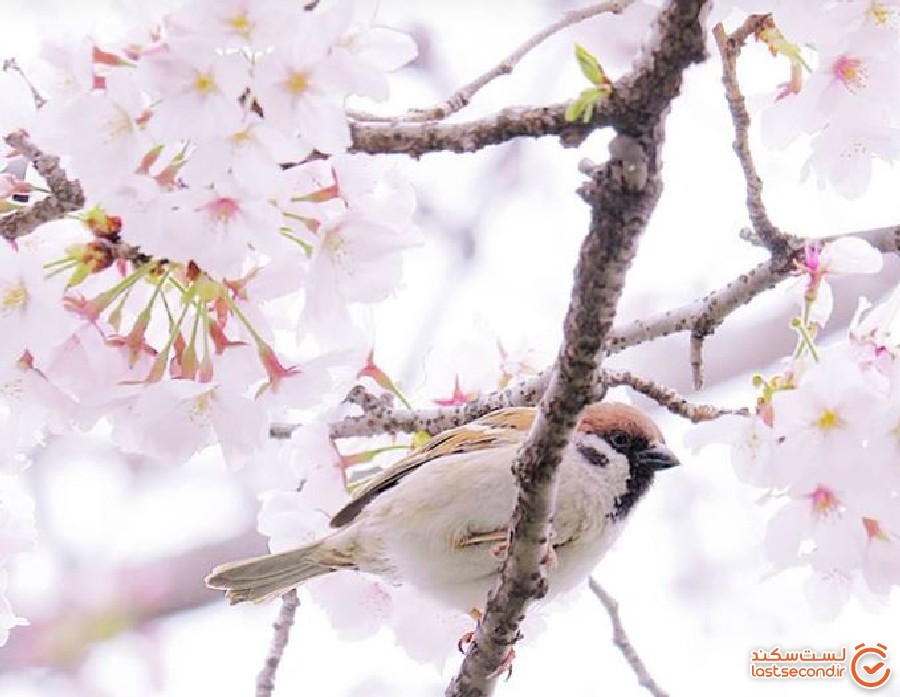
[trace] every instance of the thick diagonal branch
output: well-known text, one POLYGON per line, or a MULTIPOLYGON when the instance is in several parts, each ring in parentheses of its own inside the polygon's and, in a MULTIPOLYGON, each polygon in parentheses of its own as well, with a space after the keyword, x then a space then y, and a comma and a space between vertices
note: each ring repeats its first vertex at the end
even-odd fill
POLYGON ((486 695, 493 691, 494 673, 519 636, 519 626, 529 603, 547 593, 548 583, 543 562, 550 533, 550 519, 555 503, 558 464, 581 409, 591 400, 599 353, 613 324, 626 273, 636 253, 639 236, 646 227, 662 189, 659 173, 664 113, 679 91, 684 68, 705 56, 702 23, 699 16, 705 4, 704 0, 672 0, 658 18, 654 37, 633 74, 621 81, 626 87, 622 102, 632 105, 616 116, 622 131, 610 148, 611 158, 580 191, 592 210, 590 229, 579 254, 570 305, 564 323, 563 342, 537 410, 535 421, 513 465, 520 490, 511 522, 511 545, 496 587, 489 596, 484 617, 480 623, 459 672, 446 691, 449 697, 486 695))

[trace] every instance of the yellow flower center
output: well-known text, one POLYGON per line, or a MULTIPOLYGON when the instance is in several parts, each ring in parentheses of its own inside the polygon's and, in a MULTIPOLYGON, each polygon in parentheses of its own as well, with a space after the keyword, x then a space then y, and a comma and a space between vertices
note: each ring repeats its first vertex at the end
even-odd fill
POLYGON ((886 3, 880 2, 873 2, 870 7, 869 12, 877 25, 882 26, 886 26, 890 21, 892 14, 892 10, 888 7, 886 3))
POLYGON ((868 74, 864 64, 861 59, 848 56, 842 56, 835 61, 832 68, 834 77, 842 83, 849 91, 854 92, 866 88, 868 74))
POLYGON ((896 440, 899 447, 900 445, 900 420, 898 420, 897 424, 889 431, 889 435, 893 436, 896 440))
POLYGON ((5 287, 0 295, 0 307, 4 311, 10 311, 22 308, 27 305, 29 296, 28 292, 23 283, 19 283, 11 285, 5 287))
POLYGON ((211 73, 207 72, 208 73, 197 73, 194 80, 194 87, 196 91, 202 94, 206 94, 214 90, 216 86, 215 80, 211 73))
POLYGON ((816 426, 823 431, 831 431, 843 427, 843 421, 839 415, 834 411, 830 409, 825 409, 816 421, 816 426))
POLYGON ((189 418, 193 423, 209 424, 211 420, 211 412, 213 401, 215 398, 214 390, 209 390, 198 395, 194 398, 189 412, 189 418))
POLYGON ((336 228, 328 231, 325 235, 323 241, 323 246, 335 256, 339 257, 344 253, 346 245, 346 240, 340 235, 340 228, 336 228))
POLYGON ((307 90, 309 86, 309 75, 305 72, 292 72, 284 83, 288 91, 296 95, 301 94, 307 90))
POLYGON ((234 133, 230 137, 231 143, 237 147, 241 147, 251 143, 253 139, 249 127, 234 133))
POLYGON ((246 10, 229 18, 228 23, 234 31, 237 34, 245 38, 249 38, 253 25, 248 16, 246 10))

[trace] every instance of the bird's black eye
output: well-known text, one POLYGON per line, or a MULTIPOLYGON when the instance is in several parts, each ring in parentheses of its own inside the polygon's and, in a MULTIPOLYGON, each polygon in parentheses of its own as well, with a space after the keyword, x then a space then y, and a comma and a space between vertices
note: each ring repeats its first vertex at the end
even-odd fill
POLYGON ((631 449, 632 443, 632 439, 631 435, 624 431, 614 431, 608 435, 608 442, 618 451, 623 453, 631 449))

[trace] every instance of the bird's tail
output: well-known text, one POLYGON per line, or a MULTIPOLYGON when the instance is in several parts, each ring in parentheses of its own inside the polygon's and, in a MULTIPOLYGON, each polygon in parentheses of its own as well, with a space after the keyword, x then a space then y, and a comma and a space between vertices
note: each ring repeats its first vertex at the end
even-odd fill
POLYGON ((308 546, 288 551, 223 564, 214 568, 205 581, 209 588, 224 590, 231 604, 247 601, 264 602, 279 596, 311 578, 344 568, 353 568, 352 562, 335 550, 327 548, 319 541, 308 546))

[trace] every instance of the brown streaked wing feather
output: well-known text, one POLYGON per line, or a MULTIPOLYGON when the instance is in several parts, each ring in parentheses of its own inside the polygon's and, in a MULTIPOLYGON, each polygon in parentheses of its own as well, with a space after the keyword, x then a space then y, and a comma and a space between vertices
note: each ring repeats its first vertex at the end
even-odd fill
POLYGON ((497 544, 506 542, 508 537, 508 528, 484 532, 474 532, 454 542, 454 547, 461 548, 489 543, 497 544))
POLYGON ((535 412, 533 408, 529 407, 512 407, 494 411, 473 422, 475 424, 480 424, 494 428, 507 429, 518 431, 526 431, 530 428, 533 421, 535 412))
POLYGON ((475 452, 518 441, 520 432, 528 430, 533 420, 533 409, 525 407, 497 410, 465 426, 458 427, 436 435, 410 454, 385 470, 375 475, 355 492, 352 500, 336 513, 330 521, 331 527, 340 528, 352 522, 365 507, 381 493, 396 485, 406 475, 438 457, 475 452))

